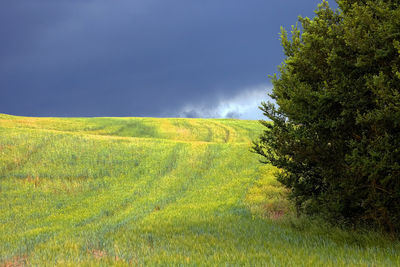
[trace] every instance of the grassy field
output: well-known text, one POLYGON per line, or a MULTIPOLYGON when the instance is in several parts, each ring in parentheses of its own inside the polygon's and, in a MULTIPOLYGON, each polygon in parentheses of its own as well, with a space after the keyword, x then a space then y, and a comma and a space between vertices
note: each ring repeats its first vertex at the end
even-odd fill
POLYGON ((257 156, 249 152, 251 141, 263 130, 257 121, 225 119, 96 118, 39 118, 19 117, 0 114, 0 266, 40 265, 59 266, 126 265, 222 265, 273 266, 313 265, 336 266, 400 266, 400 243, 373 232, 351 232, 329 227, 322 223, 293 216, 289 205, 285 199, 285 190, 273 179, 273 167, 259 164, 257 156))

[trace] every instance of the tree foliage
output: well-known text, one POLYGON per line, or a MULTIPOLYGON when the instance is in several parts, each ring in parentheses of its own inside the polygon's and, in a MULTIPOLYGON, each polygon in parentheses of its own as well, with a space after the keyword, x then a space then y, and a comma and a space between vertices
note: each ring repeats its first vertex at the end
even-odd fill
POLYGON ((285 55, 285 59, 278 69, 279 73, 272 76, 273 90, 270 95, 276 104, 262 102, 261 110, 272 122, 261 121, 266 128, 263 134, 253 147, 254 151, 263 156, 265 163, 271 163, 281 169, 277 174, 278 180, 291 190, 291 197, 299 211, 310 213, 321 213, 336 221, 352 223, 365 223, 382 227, 394 232, 400 230, 400 1, 380 0, 376 1, 362 0, 338 0, 339 10, 332 10, 326 1, 319 4, 313 19, 299 17, 300 26, 292 26, 291 39, 285 30, 281 29, 281 41, 285 55))

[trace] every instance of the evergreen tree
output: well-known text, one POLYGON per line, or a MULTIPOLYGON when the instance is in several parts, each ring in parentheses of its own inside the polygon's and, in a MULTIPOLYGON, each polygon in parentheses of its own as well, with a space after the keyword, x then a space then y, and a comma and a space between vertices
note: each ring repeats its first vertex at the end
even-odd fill
POLYGON ((313 19, 299 17, 300 26, 292 26, 291 39, 285 30, 281 29, 281 41, 285 55, 285 59, 278 69, 279 73, 272 76, 273 90, 270 96, 277 104, 262 103, 261 109, 272 122, 262 121, 266 129, 258 141, 254 143, 254 151, 264 157, 264 161, 280 168, 276 178, 291 190, 291 198, 300 212, 324 214, 336 222, 365 223, 382 227, 393 232, 400 230, 400 1, 380 0, 376 1, 362 0, 338 0, 339 10, 333 11, 325 0, 318 6, 313 19))

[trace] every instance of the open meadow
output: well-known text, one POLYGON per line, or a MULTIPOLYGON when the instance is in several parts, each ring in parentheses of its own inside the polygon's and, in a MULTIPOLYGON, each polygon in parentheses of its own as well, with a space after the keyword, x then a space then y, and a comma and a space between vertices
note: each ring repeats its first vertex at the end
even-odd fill
POLYGON ((260 164, 257 155, 250 152, 251 142, 264 130, 257 121, 223 119, 93 118, 42 118, 20 117, 0 114, 0 266, 45 265, 51 266, 102 265, 204 265, 291 266, 295 265, 354 266, 400 266, 400 243, 373 232, 349 232, 307 219, 295 217, 285 197, 285 191, 273 177, 273 167, 260 164))

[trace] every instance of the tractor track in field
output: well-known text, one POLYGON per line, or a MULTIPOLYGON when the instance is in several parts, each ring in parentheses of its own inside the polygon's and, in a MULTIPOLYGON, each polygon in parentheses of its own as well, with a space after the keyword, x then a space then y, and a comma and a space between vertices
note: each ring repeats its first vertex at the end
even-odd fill
MULTIPOLYGON (((55 140, 50 140, 50 138, 46 138, 43 142, 40 143, 31 150, 29 150, 21 160, 17 162, 12 162, 8 164, 0 174, 0 179, 5 178, 7 177, 7 173, 8 173, 20 167, 22 167, 31 159, 33 155, 37 154, 41 149, 47 146, 50 142, 55 140)), ((63 136, 56 136, 57 140, 63 136)))

